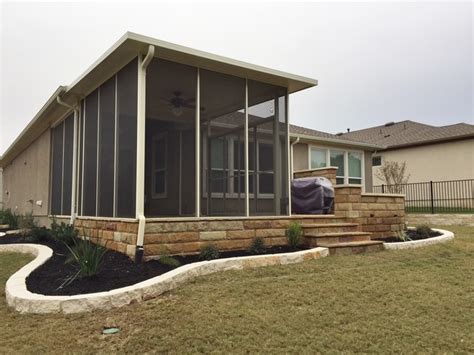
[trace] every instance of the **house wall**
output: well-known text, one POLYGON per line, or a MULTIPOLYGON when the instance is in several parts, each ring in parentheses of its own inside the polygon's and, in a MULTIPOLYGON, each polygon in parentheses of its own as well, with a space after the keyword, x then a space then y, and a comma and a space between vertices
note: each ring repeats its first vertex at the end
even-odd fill
POLYGON ((0 209, 4 208, 3 207, 3 170, 4 169, 0 168, 0 209))
POLYGON ((49 209, 49 192, 50 170, 50 129, 48 129, 26 149, 15 158, 10 164, 3 168, 3 187, 2 191, 3 195, 4 207, 14 210, 18 213, 24 214, 32 212, 35 217, 46 223, 49 209), (41 207, 36 203, 40 201, 42 202, 41 207))
MULTIPOLYGON (((474 138, 465 140, 441 143, 380 152, 375 156, 382 156, 382 162, 389 161, 406 162, 407 173, 410 174, 409 183, 432 181, 457 180, 460 179, 474 179, 474 138)), ((380 185, 384 182, 375 176, 380 167, 373 167, 372 174, 374 185, 380 185)))

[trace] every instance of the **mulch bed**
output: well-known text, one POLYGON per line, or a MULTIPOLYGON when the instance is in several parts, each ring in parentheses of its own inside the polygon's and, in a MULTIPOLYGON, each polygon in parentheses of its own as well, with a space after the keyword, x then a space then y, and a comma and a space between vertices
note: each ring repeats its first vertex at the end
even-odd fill
MULTIPOLYGON (((438 236, 442 235, 442 234, 436 231, 431 231, 428 236, 425 234, 420 234, 415 230, 407 230, 406 233, 411 240, 407 240, 407 241, 411 241, 427 239, 438 236)), ((381 239, 383 238, 377 239, 389 243, 397 243, 402 242, 404 241, 397 237, 391 237, 381 239)))
MULTIPOLYGON (((48 246, 53 250, 53 256, 45 263, 31 273, 26 280, 27 289, 32 292, 45 295, 74 295, 106 291, 135 284, 165 273, 174 268, 154 260, 136 264, 126 255, 110 250, 105 253, 100 271, 96 276, 85 278, 78 278, 66 286, 60 287, 66 279, 77 273, 77 267, 72 263, 65 263, 70 250, 62 243, 49 238, 39 243, 48 246)), ((0 237, 0 244, 23 243, 32 243, 27 237, 15 235, 0 237)), ((198 254, 189 256, 174 256, 182 265, 200 261, 198 254)), ((245 251, 221 252, 220 258, 255 255, 245 251)), ((266 248, 265 254, 277 254, 291 251, 287 246, 266 248)))

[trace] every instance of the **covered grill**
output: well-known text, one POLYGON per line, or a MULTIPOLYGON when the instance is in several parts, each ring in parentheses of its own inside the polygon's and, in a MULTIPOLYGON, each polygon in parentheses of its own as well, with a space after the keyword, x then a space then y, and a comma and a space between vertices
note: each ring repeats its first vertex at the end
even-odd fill
POLYGON ((334 199, 334 189, 330 180, 324 177, 308 177, 304 178, 294 179, 291 184, 292 202, 292 213, 297 214, 328 214, 333 211, 334 199))

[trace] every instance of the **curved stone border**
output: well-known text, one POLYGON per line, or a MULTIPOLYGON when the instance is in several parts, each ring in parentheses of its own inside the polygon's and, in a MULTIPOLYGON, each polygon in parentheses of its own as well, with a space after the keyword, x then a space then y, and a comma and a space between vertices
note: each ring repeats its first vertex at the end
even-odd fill
MULTIPOLYGON (((432 228, 432 230, 442 233, 442 235, 430 238, 419 240, 403 242, 388 243, 384 243, 384 248, 388 250, 395 250, 415 248, 436 244, 446 242, 454 239, 454 235, 452 232, 445 230, 432 228)), ((409 229, 414 229, 413 227, 409 227, 409 229)))
POLYGON ((328 256, 329 252, 327 248, 320 247, 291 253, 238 257, 198 262, 184 265, 166 273, 133 285, 105 292, 94 293, 70 296, 49 296, 33 293, 27 290, 25 280, 30 273, 49 259, 53 253, 49 247, 36 244, 8 244, 0 246, 0 252, 17 252, 33 254, 36 258, 11 276, 7 281, 5 289, 7 304, 18 312, 25 313, 77 313, 103 309, 110 309, 150 299, 176 288, 182 284, 196 277, 226 270, 239 270, 264 266, 292 264, 328 256))
POLYGON ((0 237, 2 237, 6 235, 5 232, 0 232, 0 237))

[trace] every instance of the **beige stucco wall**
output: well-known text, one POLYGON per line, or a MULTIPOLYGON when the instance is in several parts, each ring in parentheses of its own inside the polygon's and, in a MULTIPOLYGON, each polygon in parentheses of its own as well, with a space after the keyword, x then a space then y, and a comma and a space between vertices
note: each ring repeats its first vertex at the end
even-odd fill
POLYGON ((48 129, 25 150, 16 157, 10 164, 3 168, 3 187, 2 191, 4 204, 4 208, 9 208, 16 211, 21 214, 33 212, 33 216, 43 217, 48 215, 49 207, 49 187, 50 165, 50 130, 48 129), (42 206, 37 205, 37 201, 42 201, 42 206))
MULTIPOLYGON (((292 160, 293 168, 293 172, 310 169, 309 164, 309 154, 308 143, 298 143, 293 146, 293 155, 292 160)), ((364 166, 365 188, 365 192, 372 192, 372 151, 364 151, 364 166)), ((360 149, 352 149, 349 147, 343 147, 334 145, 330 145, 323 143, 318 142, 317 144, 315 143, 318 147, 340 150, 345 150, 349 151, 354 150, 360 151, 360 149)))
MULTIPOLYGON (((464 140, 408 148, 377 153, 377 155, 382 156, 382 162, 387 161, 391 161, 406 162, 407 171, 410 175, 409 182, 412 183, 417 182, 450 180, 467 179, 474 179, 474 139, 464 140)), ((372 167, 374 185, 379 185, 383 182, 375 176, 376 172, 380 167, 372 167)))

